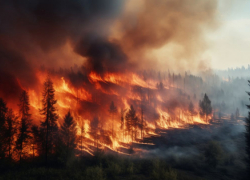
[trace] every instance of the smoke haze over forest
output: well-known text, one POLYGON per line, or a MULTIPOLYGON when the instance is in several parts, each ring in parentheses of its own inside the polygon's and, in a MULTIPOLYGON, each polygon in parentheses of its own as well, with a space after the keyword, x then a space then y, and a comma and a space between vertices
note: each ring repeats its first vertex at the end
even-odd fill
POLYGON ((249 57, 250 17, 249 11, 250 3, 245 0, 240 1, 232 0, 81 0, 70 1, 50 0, 29 0, 25 1, 9 0, 0 2, 0 170, 1 163, 34 162, 43 167, 42 160, 46 159, 46 169, 50 161, 62 168, 83 157, 85 164, 98 163, 93 171, 84 167, 84 177, 92 173, 105 171, 107 177, 117 177, 138 172, 145 175, 143 165, 133 168, 133 163, 143 159, 154 159, 151 165, 155 167, 149 178, 156 179, 163 177, 174 176, 171 167, 181 171, 199 178, 212 179, 215 174, 222 179, 230 178, 235 179, 247 168, 245 149, 247 145, 245 141, 245 119, 249 113, 246 105, 250 103, 248 97, 250 73, 249 57), (128 158, 131 162, 122 161, 124 166, 106 162, 102 155, 120 155, 115 158, 128 158), (161 161, 167 164, 165 170, 159 170, 161 161), (22 142, 24 128, 26 128, 27 140, 22 142), (113 176, 109 174, 114 170, 118 172, 113 176), (70 145, 67 135, 72 137, 70 145), (169 174, 164 174, 166 168, 169 174))

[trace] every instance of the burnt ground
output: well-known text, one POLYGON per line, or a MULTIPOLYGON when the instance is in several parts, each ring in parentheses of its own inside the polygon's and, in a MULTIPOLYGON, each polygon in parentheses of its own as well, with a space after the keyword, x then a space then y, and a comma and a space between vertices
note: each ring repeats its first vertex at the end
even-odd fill
POLYGON ((144 142, 155 144, 153 145, 141 145, 135 144, 134 147, 138 147, 148 149, 144 156, 152 158, 166 159, 167 162, 173 167, 181 171, 201 177, 205 179, 244 179, 246 163, 245 162, 245 139, 244 135, 245 129, 244 122, 244 118, 240 118, 237 120, 221 119, 212 121, 210 125, 191 125, 183 129, 170 129, 166 130, 158 129, 155 131, 161 136, 153 136, 145 139, 144 142), (207 149, 213 153, 216 158, 216 166, 209 165, 209 159, 213 158, 206 155, 207 149), (213 152, 213 149, 208 149, 211 142, 215 142, 217 147, 218 151, 213 152))

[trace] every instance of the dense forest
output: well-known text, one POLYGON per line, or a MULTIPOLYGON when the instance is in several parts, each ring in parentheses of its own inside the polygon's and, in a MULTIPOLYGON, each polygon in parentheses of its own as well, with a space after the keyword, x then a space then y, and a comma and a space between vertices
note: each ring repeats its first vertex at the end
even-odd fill
POLYGON ((50 0, 0 0, 0 180, 57 179, 116 180, 120 179, 139 180, 242 180, 250 178, 250 89, 250 65, 246 68, 249 56, 249 15, 250 1, 206 0, 77 0, 72 1, 50 0))
MULTIPOLYGON (((43 84, 43 88, 41 100, 41 108, 39 108, 39 116, 32 116, 28 91, 23 90, 19 96, 18 112, 14 111, 3 98, 0 99, 1 135, 0 147, 1 153, 1 178, 6 179, 78 179, 82 178, 89 179, 178 179, 211 179, 215 177, 223 179, 244 179, 246 176, 239 175, 246 171, 246 160, 244 130, 244 117, 239 113, 244 111, 244 99, 239 99, 233 103, 238 105, 237 109, 232 108, 231 99, 225 100, 233 93, 232 89, 247 81, 237 78, 232 81, 224 81, 215 75, 202 77, 190 75, 186 72, 184 76, 174 74, 150 71, 137 72, 144 80, 155 79, 157 92, 168 92, 170 86, 179 96, 179 89, 185 91, 184 98, 189 100, 187 104, 188 120, 185 128, 171 126, 167 128, 161 127, 156 121, 153 130, 153 134, 149 132, 149 125, 145 119, 147 112, 147 100, 143 101, 139 104, 131 104, 128 109, 118 108, 114 101, 110 101, 105 111, 109 114, 109 128, 103 128, 101 116, 94 115, 88 129, 75 113, 74 109, 69 108, 61 119, 58 113, 57 99, 55 98, 56 92, 51 78, 47 77, 43 84), (122 151, 122 146, 115 146, 117 133, 115 126, 117 122, 124 138, 128 138, 127 150, 122 151), (203 89, 207 88, 209 95, 201 93, 199 100, 196 96, 200 91, 193 89, 193 84, 203 89), (197 115, 204 120, 205 124, 189 123, 197 115), (191 98, 188 92, 194 92, 191 98), (92 145, 86 146, 89 142, 92 145), (197 105, 192 103, 197 101, 197 105)), ((164 121, 174 122, 179 119, 175 114, 164 121)), ((155 94, 151 93, 151 100, 154 106, 158 103, 153 101, 155 94)), ((235 98, 246 97, 243 95, 235 94, 235 98)), ((59 72, 51 72, 53 76, 59 72)), ((148 92, 144 91, 146 97, 148 92)), ((154 119, 163 117, 158 116, 154 119)))

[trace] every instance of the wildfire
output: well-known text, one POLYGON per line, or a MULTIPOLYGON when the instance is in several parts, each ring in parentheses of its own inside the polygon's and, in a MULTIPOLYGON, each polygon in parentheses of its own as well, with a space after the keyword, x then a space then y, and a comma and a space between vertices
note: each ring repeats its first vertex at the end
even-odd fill
MULTIPOLYGON (((143 142, 143 138, 158 135, 155 129, 185 128, 190 124, 210 124, 196 113, 191 115, 185 107, 172 107, 168 105, 169 99, 168 92, 175 96, 176 93, 173 85, 169 84, 168 80, 162 80, 159 87, 159 80, 155 79, 150 79, 144 80, 143 77, 135 73, 122 74, 112 73, 107 73, 100 75, 94 72, 88 73, 88 83, 82 83, 80 86, 76 87, 70 82, 68 78, 56 75, 49 75, 54 84, 54 88, 57 101, 57 110, 60 118, 58 123, 60 124, 64 115, 65 115, 69 109, 72 113, 77 123, 77 133, 81 140, 78 143, 78 150, 93 155, 96 148, 100 149, 113 151, 118 153, 127 154, 133 144, 155 145, 152 143, 143 142), (126 118, 125 116, 129 109, 130 105, 134 105, 136 110, 137 119, 137 126, 134 126, 130 132, 126 128, 126 118), (117 113, 112 117, 108 110, 111 101, 114 101, 117 107, 117 113), (92 122, 94 117, 97 117, 99 122, 96 126, 95 134, 93 131, 92 122), (122 117, 125 122, 120 122, 122 117), (121 115, 122 110, 125 112, 121 115)), ((39 110, 41 107, 41 92, 38 92, 34 89, 28 89, 30 100, 30 104, 35 115, 35 119, 39 117, 39 110)), ((40 82, 40 87, 37 89, 42 89, 42 84, 47 74, 38 71, 37 76, 40 82)), ((134 149, 139 152, 141 150, 134 149)))

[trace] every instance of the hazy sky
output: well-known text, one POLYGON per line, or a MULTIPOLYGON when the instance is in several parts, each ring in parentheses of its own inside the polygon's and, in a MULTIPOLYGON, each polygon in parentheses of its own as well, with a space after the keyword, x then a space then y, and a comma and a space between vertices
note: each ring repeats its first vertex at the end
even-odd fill
POLYGON ((208 37, 210 46, 208 51, 206 53, 204 58, 212 64, 212 68, 219 69, 225 69, 235 67, 247 66, 250 62, 250 0, 220 0, 219 12, 219 16, 220 26, 214 32, 209 34, 208 37))

